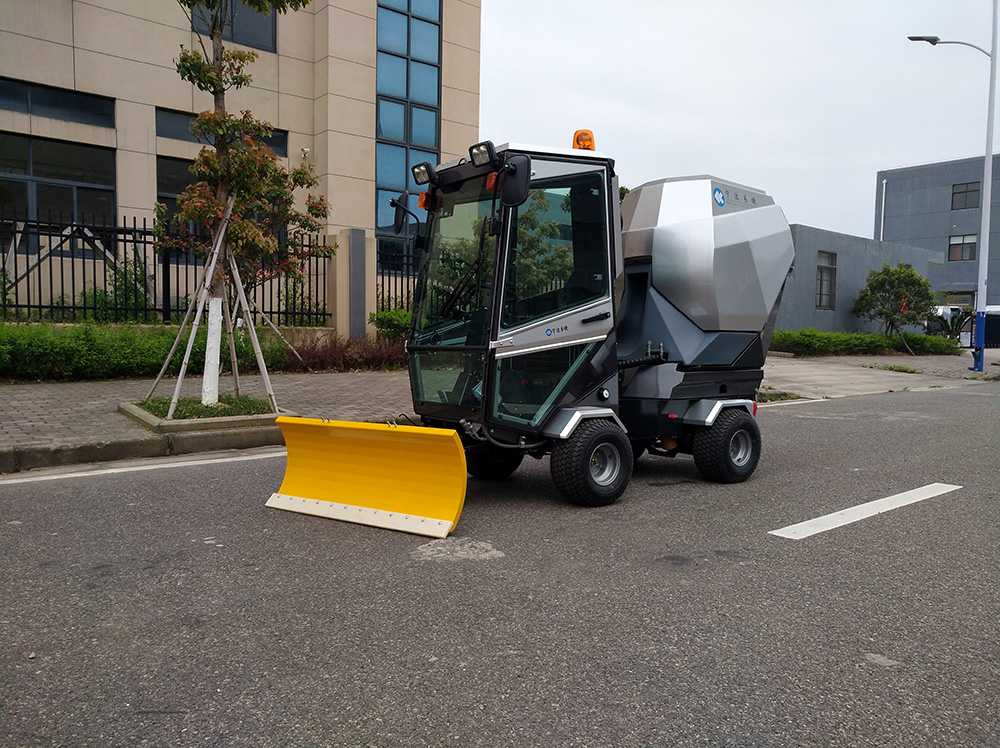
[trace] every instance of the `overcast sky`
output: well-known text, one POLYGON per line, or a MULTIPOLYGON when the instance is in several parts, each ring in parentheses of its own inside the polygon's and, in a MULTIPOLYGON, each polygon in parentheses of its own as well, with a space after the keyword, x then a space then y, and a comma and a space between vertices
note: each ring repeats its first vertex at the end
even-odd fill
POLYGON ((872 238, 877 172, 882 169, 984 154, 989 64, 987 56, 969 47, 908 42, 907 35, 934 35, 990 48, 991 0, 491 0, 482 0, 480 137, 493 141, 569 147, 576 128, 593 129, 598 149, 614 159, 621 183, 629 187, 668 176, 709 174, 765 190, 782 206, 789 221, 872 238))

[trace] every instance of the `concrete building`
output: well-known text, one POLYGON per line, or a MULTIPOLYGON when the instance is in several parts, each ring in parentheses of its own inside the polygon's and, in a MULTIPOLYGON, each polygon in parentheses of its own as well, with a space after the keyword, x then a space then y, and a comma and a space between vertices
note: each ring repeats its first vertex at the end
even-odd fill
POLYGON ((855 298, 866 283, 869 270, 881 268, 886 262, 893 266, 901 262, 909 265, 925 276, 945 259, 942 252, 891 242, 881 242, 802 225, 792 224, 791 229, 796 253, 792 274, 786 281, 775 329, 799 329, 809 327, 828 332, 876 331, 878 324, 855 317, 851 311, 855 298))
MULTIPOLYGON (((251 87, 228 94, 227 106, 233 113, 246 109, 275 127, 272 146, 288 167, 311 161, 332 208, 325 232, 334 240, 342 230, 357 229, 346 237, 351 251, 338 251, 332 273, 337 309, 332 322, 339 332, 348 333, 347 298, 350 289, 363 289, 365 309, 373 308, 376 265, 398 266, 399 247, 391 233, 389 198, 412 184, 408 167, 422 161, 444 162, 463 154, 478 139, 480 0, 315 0, 303 10, 278 16, 263 17, 235 0, 227 45, 257 52, 251 87)), ((212 107, 211 98, 180 79, 173 65, 181 47, 198 49, 203 40, 180 4, 165 0, 0 0, 0 210, 15 211, 31 220, 58 213, 80 223, 95 215, 113 222, 128 218, 152 219, 154 201, 169 202, 189 181, 186 168, 199 149, 186 128, 195 113, 212 107)))
MULTIPOLYGON (((943 261, 930 266, 928 277, 935 291, 945 291, 951 304, 974 306, 978 278, 981 219, 981 186, 983 175, 983 156, 879 171, 876 182, 874 238, 919 247, 945 255, 943 261)), ((988 277, 994 281, 988 286, 987 305, 1000 304, 1000 238, 1000 206, 994 196, 991 215, 990 257, 988 263, 988 277)), ((993 196, 1000 195, 1000 160, 994 155, 993 196)))

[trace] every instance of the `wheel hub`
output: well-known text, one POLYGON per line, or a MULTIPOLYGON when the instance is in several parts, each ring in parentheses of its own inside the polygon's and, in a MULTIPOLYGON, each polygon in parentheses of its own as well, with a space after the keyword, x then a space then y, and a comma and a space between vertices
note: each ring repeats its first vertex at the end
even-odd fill
POLYGON ((602 444, 591 454, 590 465, 591 476, 595 483, 602 486, 610 485, 618 474, 621 467, 621 456, 619 452, 612 444, 602 444))
POLYGON ((743 467, 750 461, 753 450, 753 443, 750 434, 744 430, 740 430, 735 433, 730 441, 729 449, 730 453, 730 458, 733 464, 738 467, 743 467))

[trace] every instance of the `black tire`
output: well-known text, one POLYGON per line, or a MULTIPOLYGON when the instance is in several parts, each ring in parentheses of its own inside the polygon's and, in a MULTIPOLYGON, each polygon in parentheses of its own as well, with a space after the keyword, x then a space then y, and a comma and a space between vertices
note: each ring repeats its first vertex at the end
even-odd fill
POLYGON ((706 479, 722 483, 735 483, 744 481, 752 475, 759 461, 761 450, 760 430, 754 418, 745 409, 733 407, 722 410, 712 427, 699 428, 694 435, 693 454, 696 466, 706 479))
POLYGON ((595 507, 610 505, 616 501, 624 491, 631 477, 633 462, 631 445, 624 431, 613 422, 601 419, 591 419, 581 422, 569 439, 556 441, 553 445, 550 463, 552 477, 557 489, 568 501, 582 506, 595 507))
POLYGON ((523 459, 523 453, 518 450, 512 449, 491 448, 472 450, 466 453, 467 472, 477 479, 493 481, 506 479, 517 470, 523 459))

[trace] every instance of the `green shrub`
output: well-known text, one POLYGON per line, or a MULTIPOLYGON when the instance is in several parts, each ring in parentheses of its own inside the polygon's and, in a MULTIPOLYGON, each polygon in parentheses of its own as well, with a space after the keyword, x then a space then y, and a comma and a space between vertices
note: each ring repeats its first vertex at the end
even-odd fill
POLYGON ((378 331, 380 336, 392 341, 405 339, 410 330, 411 318, 410 311, 400 308, 370 313, 369 321, 378 331))
MULTIPOLYGON (((880 333, 838 332, 823 332, 810 327, 799 330, 779 330, 774 332, 771 341, 770 350, 788 352, 800 356, 869 355, 883 354, 890 350, 907 353, 906 346, 899 336, 888 337, 880 333)), ((962 352, 957 341, 943 337, 910 333, 904 333, 905 341, 916 355, 958 355, 962 352)))
MULTIPOLYGON (((0 379, 37 380, 75 380, 156 377, 177 335, 177 327, 102 326, 91 323, 68 325, 0 323, 0 379)), ((406 359, 402 341, 358 339, 319 338, 296 345, 303 363, 276 337, 266 336, 260 342, 268 371, 332 370, 336 371, 398 369, 406 367, 406 359)), ((234 336, 239 371, 253 373, 258 369, 249 334, 239 329, 234 336)), ((188 372, 199 374, 203 371, 206 333, 203 326, 198 332, 188 365, 188 372)), ((188 338, 185 334, 171 360, 167 371, 171 376, 179 373, 188 338)), ((221 353, 223 371, 230 370, 228 341, 224 336, 221 353)))

